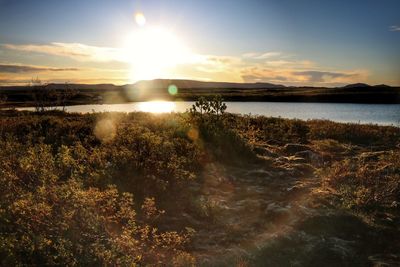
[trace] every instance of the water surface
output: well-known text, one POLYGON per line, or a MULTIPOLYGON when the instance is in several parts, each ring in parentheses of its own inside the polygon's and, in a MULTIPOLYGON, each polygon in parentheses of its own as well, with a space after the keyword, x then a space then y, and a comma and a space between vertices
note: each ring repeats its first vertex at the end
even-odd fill
MULTIPOLYGON (((347 122, 367 124, 392 125, 400 126, 400 104, 362 104, 340 103, 298 103, 276 102, 226 102, 227 106, 227 112, 242 114, 260 115, 267 116, 287 118, 295 118, 304 120, 315 119, 325 119, 340 122, 347 122)), ((120 104, 95 104, 71 106, 67 107, 67 112, 78 112, 83 113, 112 111, 117 112, 127 112, 140 111, 157 113, 176 112, 184 112, 191 107, 194 103, 189 101, 180 102, 158 101, 150 101, 148 102, 136 102, 120 104)), ((33 108, 21 108, 21 110, 33 110, 33 108)))

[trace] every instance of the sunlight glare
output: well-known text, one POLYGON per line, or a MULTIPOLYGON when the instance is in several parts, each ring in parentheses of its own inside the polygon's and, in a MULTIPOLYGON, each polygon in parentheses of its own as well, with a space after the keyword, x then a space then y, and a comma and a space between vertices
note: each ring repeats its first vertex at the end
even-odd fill
POLYGON ((165 77, 170 74, 169 72, 172 68, 184 63, 190 62, 192 55, 186 46, 171 32, 163 28, 152 28, 142 27, 144 28, 137 29, 127 36, 121 57, 131 64, 131 76, 130 78, 132 82, 140 80, 152 79, 165 77))
POLYGON ((176 106, 174 102, 162 101, 150 101, 148 102, 141 102, 139 105, 139 110, 143 112, 160 113, 169 113, 174 111, 176 106))
POLYGON ((135 16, 135 22, 140 26, 144 26, 146 23, 146 19, 144 15, 142 14, 144 13, 136 13, 135 16))

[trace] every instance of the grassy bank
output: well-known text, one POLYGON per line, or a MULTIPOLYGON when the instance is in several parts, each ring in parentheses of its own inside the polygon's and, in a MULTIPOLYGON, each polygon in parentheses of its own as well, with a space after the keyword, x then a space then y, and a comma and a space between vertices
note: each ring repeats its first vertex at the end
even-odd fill
POLYGON ((379 263, 399 263, 400 187, 400 128, 392 127, 333 123, 328 121, 306 121, 224 114, 219 116, 211 115, 129 113, 70 114, 61 112, 35 113, 31 112, 0 111, 0 265, 70 265, 87 266, 110 265, 156 265, 190 266, 194 265, 285 266, 309 266, 324 265, 364 266, 379 263))

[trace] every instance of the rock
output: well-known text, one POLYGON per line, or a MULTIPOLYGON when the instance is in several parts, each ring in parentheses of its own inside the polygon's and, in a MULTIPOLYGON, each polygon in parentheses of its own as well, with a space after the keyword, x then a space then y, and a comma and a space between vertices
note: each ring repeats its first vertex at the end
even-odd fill
POLYGON ((305 158, 296 156, 292 156, 288 157, 291 163, 295 163, 299 164, 303 163, 307 163, 307 160, 305 158))
POLYGON ((256 169, 258 170, 254 170, 247 172, 246 176, 246 180, 248 177, 255 178, 270 178, 272 176, 271 172, 268 171, 263 169, 256 169))
POLYGON ((283 151, 286 153, 290 154, 294 154, 298 152, 309 150, 312 150, 310 146, 301 144, 297 144, 289 143, 290 144, 286 144, 283 148, 283 151))
POLYGON ((278 140, 274 139, 271 139, 267 141, 267 144, 272 145, 283 145, 283 141, 278 140))
POLYGON ((278 157, 275 161, 277 163, 283 164, 286 163, 307 163, 307 162, 304 158, 295 156, 288 156, 290 157, 280 156, 282 157, 278 157))
POLYGON ((303 185, 301 184, 296 184, 296 185, 286 188, 287 193, 288 192, 295 193, 297 193, 308 189, 303 185))
POLYGON ((309 266, 319 266, 322 262, 326 266, 354 266, 354 263, 352 257, 354 257, 354 252, 352 248, 352 242, 338 238, 334 237, 330 237, 326 238, 322 237, 320 240, 315 243, 310 252, 310 256, 307 260, 304 265, 309 266))
POLYGON ((275 163, 284 164, 282 163, 287 163, 289 162, 288 157, 280 156, 282 157, 278 157, 275 161, 275 163))
POLYGON ((303 158, 309 162, 318 164, 322 164, 323 160, 321 155, 318 153, 311 150, 304 150, 306 151, 301 151, 296 153, 295 156, 303 158))
POLYGON ((270 203, 265 210, 265 213, 268 215, 278 219, 279 218, 281 218, 289 216, 290 206, 290 205, 286 207, 283 207, 275 203, 270 203))
POLYGON ((373 264, 373 266, 399 266, 400 264, 400 254, 378 254, 370 256, 368 258, 373 264))
POLYGON ((265 210, 266 213, 272 213, 276 214, 281 213, 285 213, 289 212, 290 205, 287 207, 283 207, 273 202, 269 204, 265 210))
POLYGON ((273 158, 279 157, 277 156, 279 155, 275 153, 265 147, 261 146, 255 146, 253 149, 254 152, 259 155, 268 157, 273 158))
POLYGON ((298 176, 308 176, 313 174, 315 170, 315 169, 312 165, 308 164, 295 164, 291 166, 295 169, 295 175, 298 176))

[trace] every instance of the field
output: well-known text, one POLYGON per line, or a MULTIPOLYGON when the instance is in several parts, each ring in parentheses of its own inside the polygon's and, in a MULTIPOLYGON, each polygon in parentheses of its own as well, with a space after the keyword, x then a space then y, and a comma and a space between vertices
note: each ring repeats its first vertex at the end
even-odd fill
POLYGON ((400 128, 336 123, 328 121, 306 121, 225 114, 191 113, 157 115, 146 113, 120 113, 72 114, 56 111, 42 113, 10 111, 0 111, 0 266, 48 265, 107 266, 318 266, 388 266, 400 264, 400 128))

